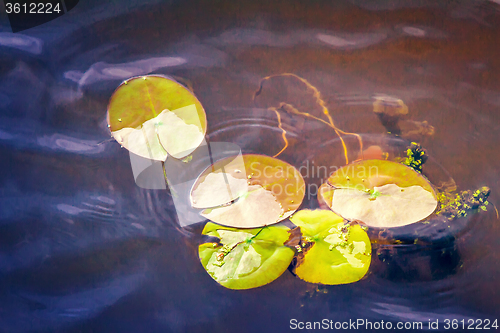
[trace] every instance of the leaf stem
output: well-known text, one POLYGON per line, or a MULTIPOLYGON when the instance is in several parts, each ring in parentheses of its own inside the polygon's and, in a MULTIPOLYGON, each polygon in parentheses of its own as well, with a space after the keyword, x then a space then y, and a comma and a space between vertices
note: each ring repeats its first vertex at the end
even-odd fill
POLYGON ((322 119, 308 113, 299 111, 291 105, 286 103, 280 103, 279 108, 271 107, 268 109, 276 112, 278 116, 279 127, 283 132, 283 137, 285 144, 284 148, 273 157, 275 157, 282 153, 288 146, 288 142, 286 138, 286 131, 282 128, 281 119, 277 111, 280 109, 286 112, 293 113, 314 119, 325 124, 333 129, 340 140, 343 148, 346 164, 349 164, 349 161, 347 147, 344 140, 340 134, 349 135, 353 135, 357 137, 360 147, 360 155, 363 156, 363 144, 362 139, 359 134, 353 133, 345 132, 336 127, 327 107, 325 102, 321 97, 319 90, 305 79, 293 73, 283 73, 265 77, 261 79, 258 90, 254 93, 253 100, 255 105, 255 98, 262 93, 264 80, 265 81, 275 77, 288 76, 295 78, 301 82, 313 91, 313 95, 317 103, 322 109, 322 113, 327 117, 328 121, 322 119))
POLYGON ((259 235, 261 231, 268 227, 267 225, 265 226, 263 226, 254 236, 249 239, 252 240, 259 235))

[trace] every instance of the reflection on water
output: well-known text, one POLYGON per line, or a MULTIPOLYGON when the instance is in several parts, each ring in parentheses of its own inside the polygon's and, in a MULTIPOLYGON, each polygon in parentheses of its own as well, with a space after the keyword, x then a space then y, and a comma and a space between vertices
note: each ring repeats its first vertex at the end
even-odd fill
POLYGON ((29 53, 36 54, 40 54, 42 51, 42 47, 43 43, 41 39, 31 37, 26 35, 10 33, 6 32, 2 32, 0 35, 0 45, 3 47, 8 47, 18 49, 29 53))
MULTIPOLYGON (((170 193, 136 187, 127 151, 109 138, 105 117, 109 97, 122 79, 151 72, 179 77, 189 83, 207 111, 209 139, 237 143, 244 153, 277 154, 284 146, 275 113, 251 99, 262 77, 286 72, 301 75, 318 88, 339 129, 360 134, 373 145, 397 150, 400 145, 379 135, 386 132, 372 108, 375 97, 385 95, 405 102, 410 126, 433 126, 435 135, 421 141, 431 156, 430 175, 441 181, 451 175, 460 189, 474 189, 487 184, 492 190, 491 202, 497 205, 500 160, 495 143, 499 140, 500 68, 498 49, 500 13, 497 1, 453 1, 438 5, 433 1, 350 1, 335 4, 328 2, 229 2, 165 3, 157 1, 81 2, 69 14, 36 28, 13 35, 3 22, 0 38, 0 155, 0 303, 0 327, 7 332, 43 331, 88 332, 132 331, 169 332, 244 331, 286 332, 292 317, 302 321, 365 319, 373 321, 397 321, 492 318, 499 315, 500 232, 493 208, 448 230, 419 226, 400 244, 375 243, 372 268, 368 276, 356 284, 328 287, 311 293, 311 286, 287 273, 268 286, 244 292, 227 291, 212 281, 200 264, 196 252, 202 225, 179 228, 170 193)), ((289 146, 279 157, 299 168, 304 162, 343 165, 342 148, 332 129, 317 121, 282 113, 282 126, 287 130, 289 146)), ((317 105, 308 90, 288 82, 275 82, 265 97, 270 104, 277 93, 293 98, 302 112, 317 112, 317 105)), ((358 153, 356 137, 345 140, 353 156, 358 153)), ((314 198, 304 201, 303 208, 317 208, 314 198)))
POLYGON ((80 87, 104 80, 115 80, 119 79, 124 80, 134 76, 153 72, 161 68, 168 67, 174 67, 186 63, 185 59, 178 57, 159 57, 119 64, 110 64, 99 62, 94 64, 84 73, 77 71, 69 71, 64 73, 64 77, 75 82, 77 82, 80 87))

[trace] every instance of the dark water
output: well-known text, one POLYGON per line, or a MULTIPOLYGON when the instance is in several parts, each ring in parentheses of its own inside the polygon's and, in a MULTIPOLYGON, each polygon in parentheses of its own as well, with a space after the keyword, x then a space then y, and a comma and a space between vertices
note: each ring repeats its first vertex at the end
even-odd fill
MULTIPOLYGON (((490 202, 498 206, 500 155, 498 149, 500 122, 500 4, 492 1, 347 1, 343 2, 303 1, 218 1, 191 2, 129 1, 82 1, 68 14, 50 23, 13 35, 4 16, 0 34, 0 332, 284 332, 290 329, 290 320, 306 321, 331 320, 340 322, 361 319, 377 322, 424 322, 439 320, 443 332, 445 320, 500 319, 500 227, 494 209, 462 222, 457 238, 432 240, 422 245, 374 246, 374 261, 368 275, 361 282, 321 289, 297 279, 288 271, 273 283, 251 291, 231 291, 218 286, 203 269, 196 254, 201 226, 178 228, 173 202, 167 191, 145 190, 135 186, 128 153, 109 138, 105 120, 107 100, 121 81, 135 75, 154 73, 171 75, 190 85, 206 109, 210 138, 237 143, 244 151, 275 155, 283 146, 274 113, 255 107, 251 97, 264 76, 288 72, 303 76, 320 90, 339 129, 360 133, 377 145, 384 130, 372 111, 373 96, 386 94, 403 100, 409 109, 409 119, 429 122, 435 129, 435 135, 422 141, 435 162, 454 178, 460 190, 488 185, 492 190, 490 202)), ((283 116, 291 145, 279 158, 297 166, 325 155, 342 164, 341 146, 332 131, 318 122, 283 116)), ((292 81, 276 82, 265 89, 279 102, 286 93, 302 101, 303 112, 315 112, 316 103, 292 81)), ((314 200, 305 200, 303 207, 318 207, 314 200)))

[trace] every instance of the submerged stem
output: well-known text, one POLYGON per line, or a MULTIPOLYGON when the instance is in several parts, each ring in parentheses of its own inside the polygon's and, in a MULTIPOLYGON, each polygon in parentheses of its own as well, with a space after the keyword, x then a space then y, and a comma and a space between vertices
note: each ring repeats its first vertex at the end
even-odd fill
POLYGON ((268 80, 275 77, 285 76, 289 76, 297 79, 313 91, 313 94, 318 104, 322 109, 323 114, 327 117, 328 121, 317 117, 308 113, 299 111, 291 105, 286 103, 280 103, 279 108, 271 107, 268 109, 276 112, 278 119, 279 127, 283 132, 283 139, 285 143, 285 147, 273 157, 275 157, 281 154, 288 146, 288 142, 286 138, 286 131, 283 129, 280 116, 277 110, 283 110, 283 111, 300 115, 314 119, 323 123, 332 128, 340 139, 344 152, 346 164, 349 164, 349 160, 347 148, 344 140, 340 134, 348 135, 352 135, 356 136, 359 142, 361 156, 363 151, 363 145, 362 140, 359 134, 353 133, 345 132, 336 127, 327 107, 325 102, 321 97, 320 91, 305 79, 293 73, 283 73, 265 77, 261 79, 258 90, 254 94, 253 99, 254 103, 257 96, 261 94, 264 81, 268 80))
POLYGON ((278 121, 278 126, 282 131, 282 136, 285 143, 285 145, 278 153, 273 156, 275 158, 281 154, 288 146, 288 141, 286 137, 286 131, 282 126, 281 117, 277 109, 276 108, 272 108, 272 110, 276 113, 278 121))

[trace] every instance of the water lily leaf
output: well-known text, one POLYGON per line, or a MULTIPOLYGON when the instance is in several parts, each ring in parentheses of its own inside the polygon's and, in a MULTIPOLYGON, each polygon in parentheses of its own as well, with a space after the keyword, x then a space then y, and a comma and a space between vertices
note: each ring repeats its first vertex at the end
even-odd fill
POLYGON ((183 119, 197 113, 195 104, 191 104, 191 105, 183 107, 172 112, 165 110, 156 118, 156 132, 160 142, 169 155, 179 159, 186 157, 194 151, 201 143, 204 139, 205 133, 202 128, 194 124, 187 124, 183 119))
POLYGON ((208 222, 201 234, 220 238, 220 243, 204 243, 199 246, 199 256, 203 266, 213 279, 223 286, 230 289, 249 289, 265 285, 277 279, 288 267, 294 255, 294 250, 284 244, 290 237, 289 228, 282 226, 275 226, 243 230, 221 226, 208 222))
POLYGON ((239 198, 233 203, 229 205, 215 208, 206 209, 200 213, 201 215, 212 221, 225 225, 229 225, 234 227, 245 228, 259 227, 276 223, 283 216, 283 211, 281 206, 271 191, 266 190, 259 185, 252 185, 248 187, 248 192, 239 198))
POLYGON ((345 225, 343 218, 328 210, 301 210, 292 216, 290 220, 301 229, 303 237, 303 250, 299 253, 297 263, 294 268, 295 275, 308 282, 334 285, 351 283, 360 280, 368 271, 371 261, 371 242, 366 232, 358 225, 345 225))
POLYGON ((351 189, 338 189, 334 191, 331 209, 347 219, 362 221, 368 225, 378 227, 395 227, 407 225, 424 219, 428 216, 433 213, 437 206, 437 201, 431 192, 425 190, 420 186, 413 186, 402 188, 393 184, 389 184, 379 187, 374 187, 373 193, 351 189))
POLYGON ((212 205, 200 214, 213 221, 227 226, 248 228, 262 226, 276 223, 285 219, 292 215, 300 205, 303 199, 305 191, 305 183, 298 170, 287 163, 271 157, 253 154, 247 154, 239 158, 231 157, 218 161, 204 171, 199 177, 193 186, 191 193, 191 203, 193 207, 205 207, 212 205), (246 181, 247 187, 245 188, 242 181, 246 181))
POLYGON ((319 199, 338 214, 349 220, 358 220, 374 227, 398 227, 421 221, 433 213, 437 206, 437 200, 435 192, 431 184, 419 173, 410 168, 399 163, 382 160, 365 160, 347 165, 339 169, 330 176, 327 183, 322 185, 319 190, 319 199))
POLYGON ((207 208, 220 206, 228 203, 238 198, 248 192, 248 184, 245 169, 244 161, 241 155, 239 155, 219 169, 209 168, 201 174, 193 186, 190 196, 192 208, 207 208), (208 170, 212 172, 207 173, 208 170))
POLYGON ((191 203, 194 208, 205 208, 219 206, 234 200, 239 197, 248 192, 248 184, 246 179, 242 179, 234 178, 231 174, 221 173, 210 173, 191 195, 191 203))
POLYGON ((434 192, 432 186, 423 176, 407 166, 395 162, 384 160, 373 159, 371 160, 364 160, 349 164, 339 169, 328 178, 328 183, 336 188, 351 188, 361 190, 372 189, 376 186, 380 186, 390 184, 394 184, 400 187, 407 187, 417 185, 430 192, 434 192))
POLYGON ((125 148, 137 155, 156 160, 165 160, 168 154, 176 158, 182 158, 193 152, 203 141, 207 126, 205 113, 201 104, 191 92, 178 83, 165 77, 152 75, 132 78, 121 84, 114 93, 109 102, 107 118, 109 127, 114 138, 125 148))
POLYGON ((125 147, 131 152, 142 157, 160 161, 165 161, 168 155, 167 152, 162 146, 156 133, 154 123, 156 119, 152 119, 147 121, 140 127, 136 129, 126 127, 111 133, 113 136, 123 147, 125 147))

